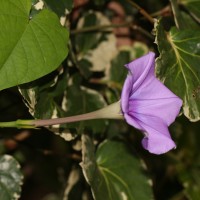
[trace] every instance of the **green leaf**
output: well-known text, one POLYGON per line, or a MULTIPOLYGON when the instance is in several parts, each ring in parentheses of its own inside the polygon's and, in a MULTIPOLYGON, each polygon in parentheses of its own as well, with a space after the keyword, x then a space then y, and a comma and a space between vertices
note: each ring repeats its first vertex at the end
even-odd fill
POLYGON ((153 196, 150 185, 148 184, 148 180, 145 176, 143 171, 141 168, 141 163, 134 156, 129 153, 125 145, 121 142, 107 141, 103 142, 97 149, 96 155, 94 155, 94 148, 93 143, 88 136, 82 136, 83 146, 83 161, 81 164, 86 179, 91 186, 93 195, 95 200, 109 199, 110 200, 123 200, 125 199, 136 200, 140 199, 145 200, 149 200, 153 199, 153 196))
POLYGON ((3 155, 5 156, 0 156, 0 199, 3 200, 15 200, 19 199, 21 191, 21 187, 23 176, 20 170, 20 167, 18 163, 12 156, 8 155, 3 155))
MULTIPOLYGON (((42 119, 70 116, 87 113, 104 107, 107 105, 104 99, 101 94, 94 90, 84 87, 80 86, 80 79, 81 79, 79 75, 75 76, 69 80, 67 79, 69 78, 67 72, 61 70, 60 75, 51 74, 31 83, 25 84, 20 87, 20 91, 24 98, 29 111, 35 118, 42 119)), ((61 125, 56 125, 57 128, 66 129, 69 133, 68 128, 75 128, 78 130, 82 130, 83 126, 93 130, 94 133, 100 132, 105 129, 106 121, 104 120, 90 120, 78 123, 73 123, 61 125)), ((59 131, 60 133, 64 131, 59 131)), ((53 126, 53 130, 55 131, 53 126)))
POLYGON ((199 23, 192 18, 191 15, 185 12, 181 12, 182 14, 182 18, 183 16, 184 21, 187 21, 186 25, 187 27, 187 29, 198 30, 200 30, 200 28, 199 23))
POLYGON ((44 0, 49 7, 59 16, 65 15, 65 10, 67 9, 69 13, 72 9, 73 3, 73 0, 58 0, 60 1, 56 0, 44 0))
POLYGON ((159 22, 156 29, 157 33, 156 41, 160 54, 160 55, 156 62, 157 75, 164 83, 168 87, 183 100, 183 110, 186 117, 192 121, 196 121, 200 119, 200 101, 199 103, 200 95, 200 70, 199 66, 200 60, 200 47, 199 43, 200 39, 200 32, 192 30, 179 31, 175 28, 172 28, 168 33, 164 31, 162 26, 159 22))
POLYGON ((87 79, 92 75, 92 71, 91 73, 90 68, 92 67, 92 63, 89 61, 83 58, 84 59, 79 60, 77 63, 77 67, 78 67, 80 71, 84 78, 85 77, 87 79))
POLYGON ((20 87, 20 91, 22 95, 24 98, 26 104, 29 109, 29 112, 36 118, 43 119, 47 118, 58 117, 59 116, 54 116, 52 115, 59 111, 57 109, 59 105, 58 103, 63 96, 67 86, 67 76, 65 71, 61 71, 60 74, 52 73, 42 78, 27 84, 25 84, 20 87))
MULTIPOLYGON (((90 50, 96 48, 102 39, 103 35, 102 33, 99 33, 91 31, 87 31, 82 33, 76 34, 75 39, 75 43, 77 44, 77 48, 79 52, 84 54, 88 52, 90 50)), ((100 21, 98 18, 98 17, 97 13, 91 13, 91 12, 86 14, 79 20, 77 30, 86 28, 85 29, 100 25, 100 21)))
POLYGON ((200 1, 198 0, 180 0, 180 3, 184 5, 188 10, 193 17, 199 22, 200 22, 200 1))
MULTIPOLYGON (((104 99, 101 94, 94 90, 84 87, 80 86, 75 83, 72 83, 74 84, 70 86, 67 91, 67 102, 66 106, 67 110, 67 115, 65 116, 69 116, 86 113, 97 110, 106 106, 105 100, 104 99)), ((106 123, 105 120, 99 119, 101 120, 90 120, 77 123, 68 124, 67 126, 73 128, 71 127, 76 127, 76 129, 82 130, 83 127, 88 127, 86 128, 92 129, 93 133, 97 133, 102 132, 105 128, 106 123)))
POLYGON ((2 0, 0 10, 0 27, 1 33, 0 42, 1 46, 0 51, 0 89, 3 89, 31 81, 43 76, 54 70, 59 66, 66 56, 68 52, 67 44, 68 40, 68 31, 60 25, 58 17, 53 13, 47 10, 43 10, 31 19, 29 19, 29 14, 31 7, 31 0, 26 0, 16 1, 12 0, 8 1, 6 0, 2 0))
POLYGON ((119 83, 122 85, 126 77, 128 72, 126 68, 124 66, 125 64, 130 62, 130 52, 128 51, 120 51, 116 58, 113 59, 111 63, 111 67, 109 72, 110 80, 114 82, 119 83))

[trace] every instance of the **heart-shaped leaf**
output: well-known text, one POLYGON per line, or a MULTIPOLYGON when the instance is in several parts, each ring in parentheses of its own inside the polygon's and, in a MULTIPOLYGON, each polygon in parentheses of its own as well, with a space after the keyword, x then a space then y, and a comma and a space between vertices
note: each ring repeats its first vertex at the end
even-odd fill
POLYGON ((21 187, 23 176, 20 170, 20 167, 18 163, 13 157, 8 155, 3 155, 5 156, 0 156, 0 199, 3 200, 15 200, 19 199, 21 190, 21 187))
POLYGON ((170 32, 165 32, 161 24, 159 22, 156 29, 157 33, 156 42, 159 49, 160 55, 156 62, 157 66, 157 74, 162 81, 177 95, 182 98, 183 102, 183 109, 185 116, 189 118, 192 121, 196 121, 200 119, 200 70, 199 66, 200 60, 200 31, 188 30, 183 31, 179 31, 175 28, 171 28, 170 32))
POLYGON ((60 25, 59 19, 54 13, 47 10, 42 11, 31 19, 29 19, 29 14, 31 7, 31 0, 22 0, 18 1, 12 0, 2 0, 0 8, 0 48, 0 89, 4 89, 10 87, 24 83, 29 82, 45 75, 56 69, 61 63, 66 56, 68 52, 67 44, 68 40, 68 31, 60 25))
POLYGON ((153 195, 151 189, 150 184, 148 184, 148 180, 146 176, 145 178, 144 172, 141 168, 141 163, 134 156, 129 153, 126 147, 123 143, 119 142, 110 141, 106 141, 101 144, 97 150, 96 155, 94 153, 94 147, 92 142, 89 137, 84 135, 82 138, 83 144, 83 161, 81 164, 86 179, 91 186, 92 192, 95 200, 109 199, 110 200, 136 200, 140 199, 145 200, 149 200, 153 199, 153 195))

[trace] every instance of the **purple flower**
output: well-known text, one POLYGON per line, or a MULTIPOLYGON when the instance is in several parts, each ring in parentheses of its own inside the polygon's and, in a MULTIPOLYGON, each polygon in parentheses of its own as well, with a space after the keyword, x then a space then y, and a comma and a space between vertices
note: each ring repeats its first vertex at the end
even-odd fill
POLYGON ((142 141, 143 147, 150 152, 156 154, 161 154, 166 152, 176 147, 175 143, 171 138, 170 134, 168 130, 168 126, 174 121, 179 112, 182 105, 182 100, 175 95, 156 78, 154 74, 155 62, 155 54, 151 52, 144 56, 133 61, 126 65, 125 66, 129 69, 129 73, 125 81, 122 92, 121 99, 121 108, 125 119, 127 123, 144 132, 145 136, 142 141))

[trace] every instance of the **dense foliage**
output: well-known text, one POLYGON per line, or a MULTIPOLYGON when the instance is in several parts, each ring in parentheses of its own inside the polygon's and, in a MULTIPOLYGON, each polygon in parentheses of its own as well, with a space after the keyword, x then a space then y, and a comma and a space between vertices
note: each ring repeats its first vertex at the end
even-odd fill
POLYGON ((81 200, 148 200, 152 199, 161 200, 200 200, 200 165, 199 144, 200 136, 199 132, 200 108, 200 0, 169 0, 158 1, 154 0, 144 1, 134 0, 115 1, 109 0, 42 0, 1 0, 0 10, 0 121, 11 121, 19 119, 45 119, 69 116, 85 113, 96 110, 119 100, 124 81, 127 75, 125 64, 151 51, 156 52, 156 76, 172 91, 183 100, 183 106, 179 117, 170 127, 170 132, 178 148, 163 155, 153 155, 143 149, 140 142, 142 137, 142 133, 130 126, 123 120, 95 120, 50 126, 45 128, 32 129, 0 128, 0 200, 20 200, 81 200))

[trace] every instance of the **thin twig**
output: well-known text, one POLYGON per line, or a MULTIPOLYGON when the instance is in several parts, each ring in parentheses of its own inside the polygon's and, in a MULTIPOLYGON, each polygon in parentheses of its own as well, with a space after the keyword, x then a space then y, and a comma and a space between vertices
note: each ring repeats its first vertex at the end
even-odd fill
MULTIPOLYGON (((84 27, 79 29, 73 30, 71 30, 71 34, 75 34, 88 32, 101 31, 106 31, 104 30, 108 31, 107 29, 112 29, 122 27, 127 27, 131 26, 132 22, 124 22, 126 23, 118 24, 102 25, 98 25, 94 26, 84 27)), ((113 30, 109 30, 111 31, 113 30)))
POLYGON ((153 24, 154 24, 155 21, 150 14, 149 14, 142 8, 137 4, 134 2, 130 0, 127 0, 130 4, 138 10, 147 20, 153 24))
POLYGON ((143 28, 136 25, 132 25, 131 28, 134 30, 138 31, 149 38, 149 39, 154 40, 155 39, 154 36, 144 29, 143 28))
POLYGON ((173 14, 174 14, 174 18, 176 26, 179 30, 187 28, 187 23, 184 22, 186 21, 184 21, 181 13, 179 9, 179 6, 177 0, 170 0, 173 14))
POLYGON ((158 11, 157 11, 153 13, 151 13, 151 16, 154 17, 163 16, 167 14, 172 12, 170 5, 167 5, 167 6, 158 11))

